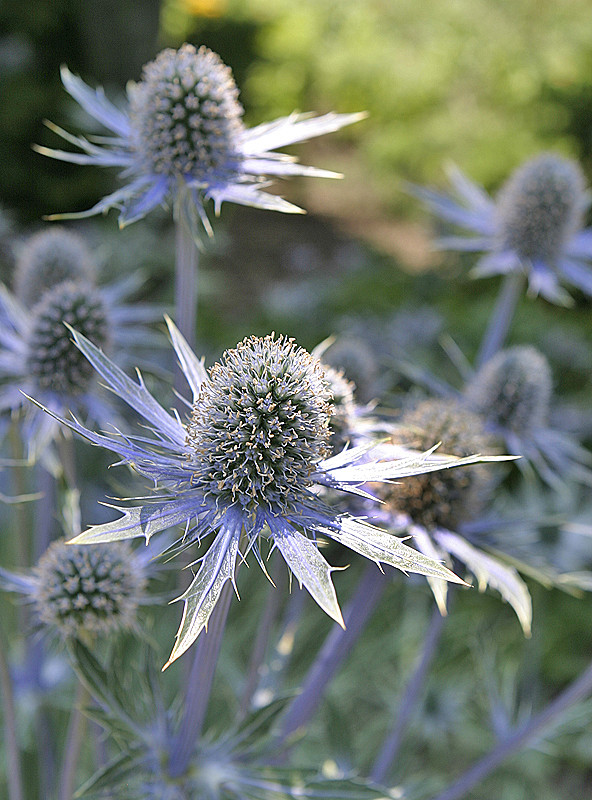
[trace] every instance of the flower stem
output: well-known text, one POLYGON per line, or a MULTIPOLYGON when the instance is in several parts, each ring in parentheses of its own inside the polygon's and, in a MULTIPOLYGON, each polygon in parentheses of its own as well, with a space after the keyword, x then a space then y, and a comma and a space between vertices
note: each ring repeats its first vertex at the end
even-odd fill
POLYGON ((585 671, 537 715, 491 750, 486 756, 475 764, 453 784, 443 791, 435 800, 458 800, 466 795, 470 789, 482 780, 505 760, 526 745, 543 731, 547 726, 568 709, 576 703, 586 698, 592 691, 592 663, 585 671))
POLYGON ((8 790, 8 800, 24 800, 24 796, 17 730, 14 698, 12 682, 7 659, 8 648, 2 631, 0 646, 0 689, 3 702, 3 714, 8 790))
POLYGON ((81 682, 78 681, 74 706, 71 712, 59 782, 57 800, 71 800, 73 792, 77 766, 82 744, 86 719, 82 711, 83 704, 88 701, 89 697, 88 691, 81 682))
POLYGON ((202 731, 226 621, 232 597, 233 589, 231 584, 227 582, 209 619, 207 632, 202 632, 195 646, 194 660, 188 677, 184 707, 184 713, 178 733, 173 740, 170 752, 169 772, 171 777, 175 778, 184 774, 202 731))
POLYGON ((519 273, 511 272, 506 275, 502 284, 493 313, 482 341, 475 365, 478 369, 496 354, 503 345, 513 318, 518 301, 524 291, 525 277, 519 273))
POLYGON ((405 688, 403 696, 400 701, 395 720, 392 728, 384 743, 380 753, 376 760, 371 773, 371 779, 380 784, 386 779, 391 765, 396 758, 406 729, 410 719, 416 707, 417 700, 425 681, 426 675, 434 655, 443 630, 446 617, 442 616, 439 609, 435 607, 423 643, 422 651, 417 662, 413 673, 405 688))
POLYGON ((51 473, 41 465, 37 465, 37 486, 41 499, 36 505, 37 513, 35 514, 34 533, 35 536, 33 558, 36 563, 47 549, 52 539, 52 530, 55 520, 55 479, 51 473))
POLYGON ((280 559, 276 557, 273 564, 272 575, 272 582, 269 586, 268 597, 257 631, 257 635, 252 650, 243 690, 239 711, 239 717, 243 718, 248 712, 253 700, 261 674, 261 670, 269 642, 270 636, 280 612, 281 599, 285 593, 279 588, 285 581, 286 570, 280 559))
POLYGON ((345 630, 337 626, 333 627, 307 674, 301 692, 292 702, 288 708, 280 729, 278 746, 284 745, 294 732, 302 728, 310 719, 318 708, 323 691, 357 641, 376 606, 390 578, 390 570, 381 573, 373 564, 366 567, 355 593, 347 607, 344 616, 345 630))
POLYGON ((198 289, 198 276, 199 254, 195 242, 187 225, 179 212, 175 217, 175 318, 176 325, 191 347, 195 347, 198 289))

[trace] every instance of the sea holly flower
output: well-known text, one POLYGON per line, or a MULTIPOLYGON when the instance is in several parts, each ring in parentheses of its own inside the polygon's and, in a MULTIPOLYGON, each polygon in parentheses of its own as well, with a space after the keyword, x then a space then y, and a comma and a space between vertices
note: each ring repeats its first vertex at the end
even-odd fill
POLYGON ((443 236, 435 244, 442 249, 484 253, 472 273, 477 277, 499 274, 523 274, 528 280, 529 291, 534 295, 541 295, 550 302, 567 305, 572 300, 561 284, 570 285, 590 296, 592 291, 592 228, 582 229, 583 216, 589 203, 583 175, 577 163, 553 153, 544 153, 528 161, 515 171, 494 200, 479 186, 456 169, 449 171, 454 196, 421 187, 412 187, 411 191, 421 199, 436 216, 466 231, 468 235, 443 236))
POLYGON ((73 331, 74 341, 116 396, 128 403, 149 424, 149 435, 98 434, 76 421, 52 415, 94 444, 111 450, 138 472, 152 479, 159 494, 138 505, 122 509, 120 518, 82 532, 71 541, 75 544, 101 543, 143 536, 148 542, 154 534, 177 525, 185 527, 177 546, 182 550, 210 539, 207 549, 192 564, 200 566, 188 590, 179 598, 184 602, 183 616, 167 666, 186 651, 205 627, 227 581, 236 588, 236 565, 252 551, 263 568, 262 540, 280 552, 292 573, 331 618, 343 625, 329 566, 317 546, 317 537, 328 537, 376 562, 389 564, 402 570, 458 582, 463 582, 438 562, 417 552, 391 533, 329 505, 318 495, 317 486, 367 497, 362 485, 370 481, 393 481, 403 477, 483 460, 473 455, 465 459, 436 457, 429 453, 379 460, 372 458, 372 444, 354 447, 327 458, 329 444, 330 392, 319 361, 284 336, 250 337, 228 352, 207 372, 172 322, 168 321, 173 346, 192 394, 189 420, 185 425, 178 414, 168 413, 147 390, 141 377, 134 382, 81 334, 73 331))
POLYGON ((96 266, 91 251, 82 237, 60 226, 46 228, 28 238, 21 247, 18 253, 14 275, 14 291, 18 300, 25 308, 30 309, 39 301, 44 292, 65 281, 81 281, 91 284, 96 283, 96 266))
POLYGON ((43 453, 48 468, 56 469, 49 447, 59 429, 54 420, 35 409, 25 400, 23 392, 34 394, 48 407, 61 414, 76 410, 77 414, 105 424, 114 419, 114 404, 97 392, 94 371, 72 342, 64 321, 77 327, 125 364, 135 345, 156 344, 160 342, 144 323, 154 321, 162 310, 145 304, 128 305, 124 302, 138 287, 138 276, 131 276, 107 286, 97 287, 93 281, 94 264, 84 240, 58 228, 35 235, 22 249, 14 281, 19 297, 0 283, 0 410, 24 410, 22 433, 29 460, 34 461, 43 453))
POLYGON ((565 490, 569 481, 576 480, 589 486, 592 482, 592 455, 571 436, 551 423, 552 376, 550 366, 545 356, 532 346, 515 346, 499 352, 469 378, 463 391, 466 404, 483 416, 490 431, 501 439, 509 452, 523 455, 520 465, 522 469, 533 468, 548 485, 560 490, 565 490))
POLYGON ((65 640, 93 635, 106 635, 135 628, 138 606, 146 602, 147 564, 142 555, 134 553, 127 542, 117 542, 107 546, 69 546, 63 539, 52 543, 29 574, 12 573, 4 569, 0 570, 0 587, 22 594, 31 605, 36 625, 65 640))
MULTIPOLYGON (((404 528, 412 536, 411 540, 420 551, 434 559, 444 559, 450 566, 455 559, 474 575, 481 590, 490 587, 498 591, 513 608, 526 635, 530 635, 532 614, 531 599, 527 588, 514 567, 479 547, 478 535, 465 535, 465 524, 471 524, 483 514, 493 495, 495 481, 490 472, 480 465, 471 469, 448 470, 430 477, 418 474, 395 486, 384 486, 377 491, 385 502, 384 519, 404 528)), ((401 415, 398 442, 405 445, 422 448, 427 441, 441 441, 444 452, 460 456, 469 452, 496 451, 495 441, 485 429, 483 419, 456 400, 438 398, 421 401, 401 415)), ((444 581, 427 577, 441 613, 447 613, 447 586, 444 581)))
POLYGON ((329 114, 319 117, 295 114, 249 129, 244 126, 238 92, 230 69, 208 48, 184 44, 178 50, 166 49, 144 67, 140 82, 127 84, 128 105, 122 110, 107 99, 101 89, 93 90, 66 68, 62 68, 62 81, 67 91, 89 115, 114 134, 110 137, 88 138, 73 135, 49 123, 50 128, 79 149, 81 153, 37 147, 38 152, 64 161, 120 168, 125 185, 85 212, 55 215, 62 218, 91 216, 115 207, 120 209, 119 222, 123 226, 139 219, 169 199, 196 232, 199 220, 209 234, 211 229, 204 207, 206 201, 212 199, 217 214, 223 201, 297 214, 302 210, 279 197, 265 192, 269 177, 299 175, 319 177, 341 177, 335 173, 297 164, 293 157, 274 152, 279 148, 334 131, 364 118, 365 114, 329 114))

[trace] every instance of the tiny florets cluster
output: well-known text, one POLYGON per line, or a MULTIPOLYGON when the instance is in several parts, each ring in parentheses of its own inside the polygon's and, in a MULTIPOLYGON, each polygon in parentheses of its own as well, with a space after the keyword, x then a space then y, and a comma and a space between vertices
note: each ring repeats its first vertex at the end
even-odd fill
POLYGON ((40 299, 44 292, 67 280, 83 281, 89 283, 95 282, 95 265, 90 251, 82 238, 76 234, 59 227, 44 230, 32 236, 23 246, 17 258, 14 281, 15 295, 26 308, 32 308, 40 299))
POLYGON ((236 140, 243 130, 242 119, 243 110, 238 100, 238 92, 231 71, 216 54, 203 46, 197 50, 193 45, 185 44, 178 50, 166 49, 144 67, 141 82, 129 85, 130 111, 134 146, 149 171, 168 177, 192 177, 198 189, 200 182, 209 183, 214 179, 225 180, 237 172, 239 161, 236 151, 236 140))
POLYGON ((142 599, 146 584, 144 571, 135 559, 128 544, 117 542, 106 545, 69 545, 61 540, 52 544, 41 558, 34 570, 33 604, 39 621, 55 629, 64 638, 76 637, 82 633, 101 634, 133 627, 138 606, 142 599))
POLYGON ((500 251, 513 250, 519 257, 535 262, 539 260, 551 264, 556 262, 569 239, 579 227, 586 203, 585 182, 579 166, 573 161, 551 154, 544 154, 529 161, 516 171, 501 190, 498 198, 497 213, 498 247, 500 251))
POLYGON ((194 479, 225 505, 236 503, 249 510, 263 506, 273 513, 288 509, 309 483, 311 474, 320 460, 328 454, 329 426, 331 393, 319 362, 290 339, 272 334, 264 338, 248 337, 235 348, 225 352, 220 362, 214 365, 193 408, 187 434, 187 441, 195 468, 194 479))
POLYGON ((536 428, 545 425, 549 414, 552 385, 551 371, 547 359, 532 346, 517 346, 498 353, 479 370, 466 387, 465 396, 471 408, 480 414, 497 429, 510 430, 520 435, 526 435, 536 428))
POLYGON ((86 390, 94 374, 93 368, 71 339, 71 333, 63 323, 67 323, 100 347, 104 345, 108 337, 107 313, 100 292, 87 283, 67 281, 46 292, 32 312, 32 324, 27 343, 27 362, 28 372, 41 390, 62 394, 80 394, 86 390))
MULTIPOLYGON (((390 487, 386 500, 396 511, 405 513, 417 524, 421 525, 429 531, 439 528, 454 529, 459 523, 476 515, 490 494, 491 478, 488 469, 480 466, 472 466, 410 477, 390 487)), ((468 411, 456 401, 435 399, 424 401, 402 415, 398 443, 422 451, 429 449, 434 443, 441 442, 441 451, 447 454, 462 457, 479 453, 493 453, 495 449, 491 437, 484 432, 484 423, 481 417, 468 411)))

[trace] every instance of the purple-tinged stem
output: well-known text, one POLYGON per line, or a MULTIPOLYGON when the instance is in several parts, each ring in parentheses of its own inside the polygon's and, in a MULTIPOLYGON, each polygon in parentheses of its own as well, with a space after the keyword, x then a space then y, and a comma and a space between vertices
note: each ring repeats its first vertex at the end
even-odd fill
POLYGON ((74 706, 71 713, 64 750, 64 756, 61 769, 57 796, 58 800, 71 800, 73 793, 77 767, 86 725, 86 719, 81 707, 89 700, 88 690, 78 681, 74 706))
POLYGON ((307 674, 300 694, 292 701, 283 719, 278 738, 278 746, 284 745, 294 732, 302 728, 310 719, 318 709, 320 700, 325 688, 357 641, 375 608, 390 577, 390 570, 382 572, 373 564, 366 567, 355 593, 347 607, 344 616, 345 630, 337 626, 333 627, 307 674))
POLYGON ((8 789, 8 800, 24 800, 24 796, 18 739, 13 688, 7 659, 8 649, 2 632, 0 644, 0 691, 3 702, 3 715, 8 789))
POLYGON ((397 710, 396 717, 392 728, 385 741, 371 772, 371 779, 378 783, 384 782, 391 766, 398 754, 405 731, 416 706, 418 697, 423 687, 428 670, 438 645, 444 626, 445 617, 435 607, 424 639, 422 650, 412 675, 406 686, 397 710))
POLYGON ((173 779, 185 773, 202 731, 227 617, 233 594, 233 586, 227 582, 209 619, 207 631, 201 633, 195 646, 194 660, 187 681, 184 713, 178 733, 174 738, 170 751, 169 772, 173 779))
POLYGON ((510 272, 505 277, 497 299, 496 304, 478 353, 475 366, 477 370, 494 356, 503 346, 515 312, 517 304, 524 291, 525 283, 525 276, 519 273, 510 272))
POLYGON ((175 322, 178 328, 191 347, 195 347, 196 341, 196 327, 197 311, 199 254, 196 244, 186 223, 181 219, 175 218, 175 287, 174 291, 175 311, 175 322))
POLYGON ((36 505, 37 513, 35 514, 33 556, 35 563, 45 553, 52 540, 52 529, 55 522, 55 479, 51 473, 40 465, 37 465, 37 486, 41 499, 36 505))
POLYGON ((264 661, 271 634, 278 617, 284 592, 280 588, 285 581, 286 569, 280 559, 276 557, 273 564, 272 575, 273 584, 270 584, 268 591, 268 599, 258 626, 256 639, 252 650, 240 704, 239 713, 240 718, 244 717, 249 710, 260 678, 262 665, 264 661))
POLYGON ((477 784, 509 757, 514 754, 542 732, 546 727, 569 708, 592 693, 592 663, 567 689, 560 694, 537 715, 491 750, 486 756, 475 764, 453 784, 443 791, 435 800, 458 800, 463 797, 477 784))

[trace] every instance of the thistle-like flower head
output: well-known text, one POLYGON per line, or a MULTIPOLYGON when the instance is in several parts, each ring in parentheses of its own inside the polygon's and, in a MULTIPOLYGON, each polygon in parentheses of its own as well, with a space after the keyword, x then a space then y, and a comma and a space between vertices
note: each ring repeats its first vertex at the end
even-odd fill
POLYGON ((195 477, 208 493, 225 505, 236 503, 246 510, 266 507, 272 512, 287 511, 311 483, 311 475, 322 458, 328 455, 330 392, 319 363, 292 340, 271 335, 262 339, 251 337, 225 353, 221 361, 212 368, 193 407, 187 431, 187 442, 191 451, 190 459, 195 468, 195 477))
POLYGON ((298 207, 264 191, 268 177, 298 175, 322 177, 341 177, 334 173, 300 165, 291 157, 275 152, 277 148, 335 131, 363 118, 364 114, 327 114, 321 117, 296 114, 248 129, 243 124, 237 88, 229 68, 208 48, 184 44, 178 50, 166 49, 144 67, 141 82, 128 84, 128 106, 121 110, 107 100, 102 90, 93 90, 63 67, 62 78, 65 88, 89 115, 115 135, 97 140, 74 136, 54 125, 49 127, 83 152, 62 151, 44 147, 35 148, 43 154, 74 163, 119 167, 126 184, 85 212, 57 215, 63 217, 89 216, 117 206, 120 210, 120 224, 125 225, 145 216, 150 211, 169 199, 196 234, 199 221, 210 234, 211 227, 204 209, 205 201, 212 199, 217 213, 223 201, 291 213, 300 212, 298 207))
MULTIPOLYGON (((504 563, 504 559, 483 550, 475 533, 482 521, 486 530, 488 522, 488 505, 493 496, 494 477, 480 465, 471 470, 461 469, 439 473, 426 480, 427 476, 419 475, 380 490, 380 494, 386 501, 383 512, 386 519, 407 529, 417 549, 433 559, 441 558, 451 566, 456 559, 475 577, 481 591, 488 587, 498 591, 513 608, 526 635, 530 634, 532 607, 529 591, 513 566, 504 563)), ((439 398, 424 400, 401 415, 399 441, 421 447, 425 441, 442 441, 442 451, 460 454, 469 450, 479 452, 496 451, 495 439, 485 429, 485 420, 479 415, 468 410, 460 399, 439 398)), ((427 578, 440 611, 446 614, 447 586, 443 581, 427 578)))
POLYGON ((573 161, 551 154, 544 154, 525 163, 513 174, 498 194, 496 206, 496 228, 499 239, 497 247, 501 252, 514 251, 522 261, 543 262, 555 267, 564 249, 581 224, 586 202, 584 177, 578 165, 573 161))
POLYGON ((31 600, 39 622, 52 628, 63 638, 77 637, 83 634, 104 634, 132 628, 136 621, 136 613, 139 605, 142 601, 146 584, 146 577, 127 543, 118 542, 105 547, 97 546, 71 546, 61 540, 52 543, 33 570, 31 600))
POLYGON ((148 540, 156 533, 181 524, 184 532, 178 543, 183 549, 212 538, 206 550, 195 557, 200 569, 181 598, 186 605, 169 664, 181 655, 204 629, 227 580, 235 586, 237 559, 253 551, 262 566, 261 539, 280 552, 294 576, 333 619, 343 625, 329 566, 317 546, 317 537, 328 537, 378 563, 383 562, 402 569, 458 582, 454 574, 432 559, 409 547, 389 532, 327 504, 319 496, 318 487, 329 487, 333 496, 344 492, 369 497, 362 485, 370 481, 386 481, 482 460, 478 458, 434 457, 430 452, 372 456, 372 444, 364 443, 325 459, 329 440, 330 392, 318 360, 281 335, 247 339, 230 351, 208 373, 173 324, 168 321, 173 345, 192 394, 188 423, 162 409, 140 379, 137 384, 82 335, 74 333, 75 342, 107 384, 148 423, 152 436, 147 436, 145 426, 141 436, 97 434, 76 421, 52 415, 96 445, 110 449, 153 482, 160 491, 154 500, 123 509, 120 519, 90 528, 73 539, 74 544, 109 542, 141 536, 148 540))
POLYGON ((528 161, 516 170, 493 201, 481 187, 471 181, 458 170, 452 170, 450 175, 454 193, 453 197, 428 189, 414 187, 410 190, 422 199, 437 216, 468 232, 468 236, 445 236, 436 241, 437 246, 444 249, 484 253, 473 272, 474 276, 515 273, 526 275, 530 293, 544 297, 551 302, 567 305, 572 300, 561 284, 570 285, 592 297, 592 229, 581 229, 584 213, 589 203, 589 197, 579 165, 574 161, 552 153, 545 153, 528 161))
POLYGON ((197 50, 192 45, 185 45, 178 50, 166 49, 144 67, 141 81, 128 87, 132 135, 138 157, 143 161, 146 171, 164 175, 170 178, 187 178, 205 185, 222 178, 231 179, 241 162, 235 145, 243 131, 242 118, 243 110, 238 101, 238 91, 231 71, 216 54, 203 46, 197 50))
MULTIPOLYGON (((415 476, 388 489, 388 501, 395 509, 408 515, 413 521, 430 531, 440 528, 455 529, 461 522, 478 514, 489 496, 492 487, 490 471, 483 467, 443 472, 432 476, 421 475, 415 476)), ((458 456, 465 456, 471 453, 494 452, 495 446, 492 437, 485 432, 483 420, 477 414, 469 412, 457 401, 444 399, 432 399, 423 401, 403 414, 400 420, 399 442, 415 449, 426 450, 429 442, 441 442, 443 452, 458 456)))
POLYGON ((90 250, 82 237, 59 226, 42 230, 28 239, 21 248, 17 259, 14 278, 14 289, 16 297, 28 310, 39 301, 44 292, 65 281, 82 281, 89 284, 94 283, 96 269, 90 250))
POLYGON ((58 466, 49 446, 60 427, 48 416, 40 413, 26 399, 23 393, 34 395, 57 413, 66 413, 70 410, 83 417, 108 425, 117 415, 113 403, 98 392, 93 370, 72 341, 72 336, 66 325, 80 329, 91 340, 104 347, 123 363, 133 354, 133 344, 160 345, 145 323, 160 317, 160 309, 144 305, 131 306, 123 302, 138 286, 137 276, 132 275, 107 286, 95 286, 94 281, 94 263, 83 239, 57 228, 36 234, 23 245, 15 279, 18 297, 0 283, 0 407, 4 410, 25 410, 21 432, 30 461, 42 455, 49 469, 55 471, 58 466))
POLYGON ((499 352, 482 367, 470 380, 464 390, 464 394, 470 406, 490 423, 495 430, 510 430, 523 437, 527 437, 534 431, 547 425, 549 413, 552 388, 551 372, 547 359, 533 346, 517 346, 499 352))
POLYGON ((31 312, 31 325, 27 338, 26 368, 38 392, 74 396, 84 393, 88 388, 94 373, 88 362, 72 342, 71 335, 64 322, 80 331, 98 345, 104 347, 108 338, 108 315, 101 293, 88 283, 65 281, 46 292, 31 312))

